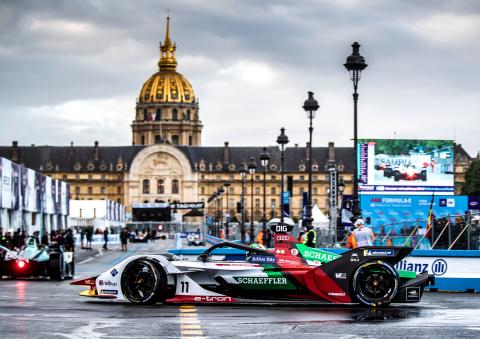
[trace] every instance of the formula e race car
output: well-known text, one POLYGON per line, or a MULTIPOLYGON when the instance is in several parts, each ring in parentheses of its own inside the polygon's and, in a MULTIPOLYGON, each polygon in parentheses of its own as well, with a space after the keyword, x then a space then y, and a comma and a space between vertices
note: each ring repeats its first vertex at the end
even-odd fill
POLYGON ((394 179, 395 181, 404 180, 416 180, 427 181, 427 172, 425 168, 418 169, 414 166, 412 165, 407 166, 409 167, 402 166, 395 168, 393 172, 394 179))
POLYGON ((74 275, 74 263, 73 252, 68 252, 64 251, 63 246, 39 246, 34 237, 30 237, 26 240, 24 249, 17 252, 0 245, 0 251, 2 254, 0 257, 0 279, 5 276, 13 279, 17 278, 40 277, 48 277, 53 280, 57 280, 72 279, 74 275))
POLYGON ((348 251, 340 255, 327 251, 308 247, 299 243, 289 233, 274 233, 275 249, 267 250, 230 242, 219 243, 211 247, 198 257, 198 261, 183 261, 170 254, 137 255, 129 257, 100 275, 75 281, 70 284, 88 286, 88 290, 80 292, 80 296, 122 300, 126 300, 136 304, 152 304, 158 301, 169 303, 233 303, 247 299, 270 300, 297 300, 324 301, 334 303, 359 303, 374 307, 397 303, 419 302, 425 287, 434 281, 433 276, 425 272, 418 275, 414 272, 396 270, 394 265, 408 255, 412 249, 403 247, 366 247, 348 251), (246 261, 215 261, 211 259, 212 251, 220 247, 228 247, 245 250, 247 254, 246 261))

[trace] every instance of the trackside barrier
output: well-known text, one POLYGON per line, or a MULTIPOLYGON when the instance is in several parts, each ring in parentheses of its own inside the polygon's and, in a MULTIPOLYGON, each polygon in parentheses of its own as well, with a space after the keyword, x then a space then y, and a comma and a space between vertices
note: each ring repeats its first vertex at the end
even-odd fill
MULTIPOLYGON (((480 250, 414 250, 409 256, 398 263, 395 268, 402 270, 420 272, 427 271, 435 275, 435 285, 428 288, 432 291, 471 292, 480 292, 480 250)), ((245 251, 236 249, 220 248, 213 251, 213 255, 218 256, 217 259, 232 260, 245 260, 245 251)), ((191 256, 197 256, 204 252, 207 248, 197 248, 193 249, 169 250, 168 252, 176 255, 191 256)), ((346 249, 331 248, 321 248, 323 250, 339 254, 346 252, 346 249)))

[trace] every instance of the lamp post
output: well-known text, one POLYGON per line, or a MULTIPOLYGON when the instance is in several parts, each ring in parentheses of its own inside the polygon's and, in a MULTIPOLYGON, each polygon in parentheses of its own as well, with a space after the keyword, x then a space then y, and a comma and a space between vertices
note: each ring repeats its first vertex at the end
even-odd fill
POLYGON ((241 199, 241 242, 245 244, 245 190, 246 170, 245 163, 242 163, 242 165, 239 170, 242 182, 241 199))
POLYGON ((338 242, 338 229, 340 225, 341 227, 342 221, 342 212, 343 198, 343 194, 345 187, 344 181, 342 176, 340 176, 338 180, 337 188, 338 188, 339 195, 338 195, 340 199, 339 206, 339 212, 337 218, 337 226, 335 234, 336 238, 336 242, 338 242))
POLYGON ((254 158, 252 157, 251 157, 248 163, 248 170, 251 177, 251 210, 250 231, 250 243, 254 243, 254 197, 253 193, 254 187, 254 176, 257 166, 254 158))
POLYGON ((217 227, 217 237, 221 236, 220 235, 220 230, 223 224, 222 203, 222 198, 224 191, 222 187, 219 187, 217 191, 218 201, 218 213, 219 215, 217 227))
POLYGON ((226 213, 225 232, 225 239, 228 240, 229 238, 229 220, 230 216, 229 205, 229 186, 232 185, 228 182, 226 182, 225 181, 224 186, 226 190, 226 213))
POLYGON ((313 129, 312 122, 315 116, 315 112, 318 110, 319 106, 317 101, 313 97, 314 93, 310 91, 308 93, 308 99, 304 102, 303 109, 307 112, 307 116, 309 120, 309 133, 308 156, 308 188, 307 211, 307 216, 305 220, 307 229, 311 227, 313 219, 312 218, 312 156, 312 137, 313 129))
POLYGON ((285 146, 289 141, 288 137, 285 133, 285 127, 284 129, 282 126, 280 135, 277 137, 277 141, 276 142, 280 145, 281 149, 281 193, 280 202, 281 210, 280 212, 281 214, 280 218, 282 226, 284 223, 284 169, 284 150, 285 146))
POLYGON ((260 155, 260 158, 261 164, 263 168, 263 211, 262 222, 263 226, 262 227, 263 237, 262 241, 264 246, 266 245, 266 238, 267 240, 266 233, 266 174, 267 168, 270 158, 269 152, 268 154, 266 146, 265 148, 264 146, 263 151, 260 155))
POLYGON ((359 51, 360 45, 357 41, 352 44, 352 54, 347 57, 344 67, 350 72, 350 78, 353 83, 354 91, 353 95, 354 105, 354 169, 353 178, 352 211, 354 221, 360 218, 361 212, 358 194, 358 180, 357 157, 358 159, 357 150, 357 112, 358 92, 357 94, 358 83, 361 77, 361 73, 367 66, 364 57, 360 55, 359 51))

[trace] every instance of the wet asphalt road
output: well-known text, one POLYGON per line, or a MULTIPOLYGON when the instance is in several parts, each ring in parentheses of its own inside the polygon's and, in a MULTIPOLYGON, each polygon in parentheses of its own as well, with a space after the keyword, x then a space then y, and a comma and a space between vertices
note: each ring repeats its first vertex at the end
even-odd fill
MULTIPOLYGON (((311 305, 270 303, 264 304, 178 306, 174 305, 161 305, 140 307, 113 301, 89 299, 78 296, 83 287, 70 285, 66 282, 20 280, 16 281, 2 280, 0 284, 0 338, 150 338, 213 337, 232 338, 236 337, 315 338, 325 337, 344 338, 364 337, 369 338, 432 338, 480 338, 480 294, 427 293, 420 304, 405 306, 399 305, 376 310, 360 307, 315 304, 311 305)), ((130 255, 151 252, 161 253, 174 244, 170 241, 159 241, 155 243, 132 245, 127 253, 114 250, 86 259, 82 258, 83 263, 77 265, 77 277, 97 274, 130 255)))

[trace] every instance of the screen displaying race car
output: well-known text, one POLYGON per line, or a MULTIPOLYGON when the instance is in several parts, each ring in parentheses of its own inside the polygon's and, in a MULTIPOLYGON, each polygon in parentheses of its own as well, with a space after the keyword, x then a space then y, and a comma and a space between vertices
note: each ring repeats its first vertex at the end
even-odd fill
POLYGON ((394 168, 393 173, 394 179, 395 181, 404 180, 416 180, 427 181, 427 170, 424 168, 417 169, 415 166, 411 165, 406 167, 405 166, 401 166, 394 168))
POLYGON ((41 277, 48 277, 54 280, 72 279, 74 275, 74 261, 73 252, 65 252, 62 246, 39 246, 34 237, 30 237, 26 240, 24 249, 17 252, 0 245, 0 279, 5 276, 13 279, 18 278, 41 277))
POLYGON ((394 266, 411 252, 411 248, 399 247, 371 247, 359 248, 340 255, 319 249, 311 248, 297 242, 295 238, 286 233, 274 233, 275 249, 266 250, 235 243, 225 242, 213 246, 200 255, 196 261, 179 260, 173 255, 137 255, 126 259, 100 275, 79 280, 71 284, 89 286, 88 290, 81 292, 81 296, 125 300, 135 304, 152 304, 158 301, 166 303, 234 303, 243 299, 274 300, 301 300, 322 301, 334 303, 359 303, 374 307, 395 302, 401 303, 420 302, 425 286, 433 282, 433 275, 396 270, 394 266), (247 256, 245 261, 215 261, 211 259, 211 252, 220 247, 229 247, 246 250, 247 256))

